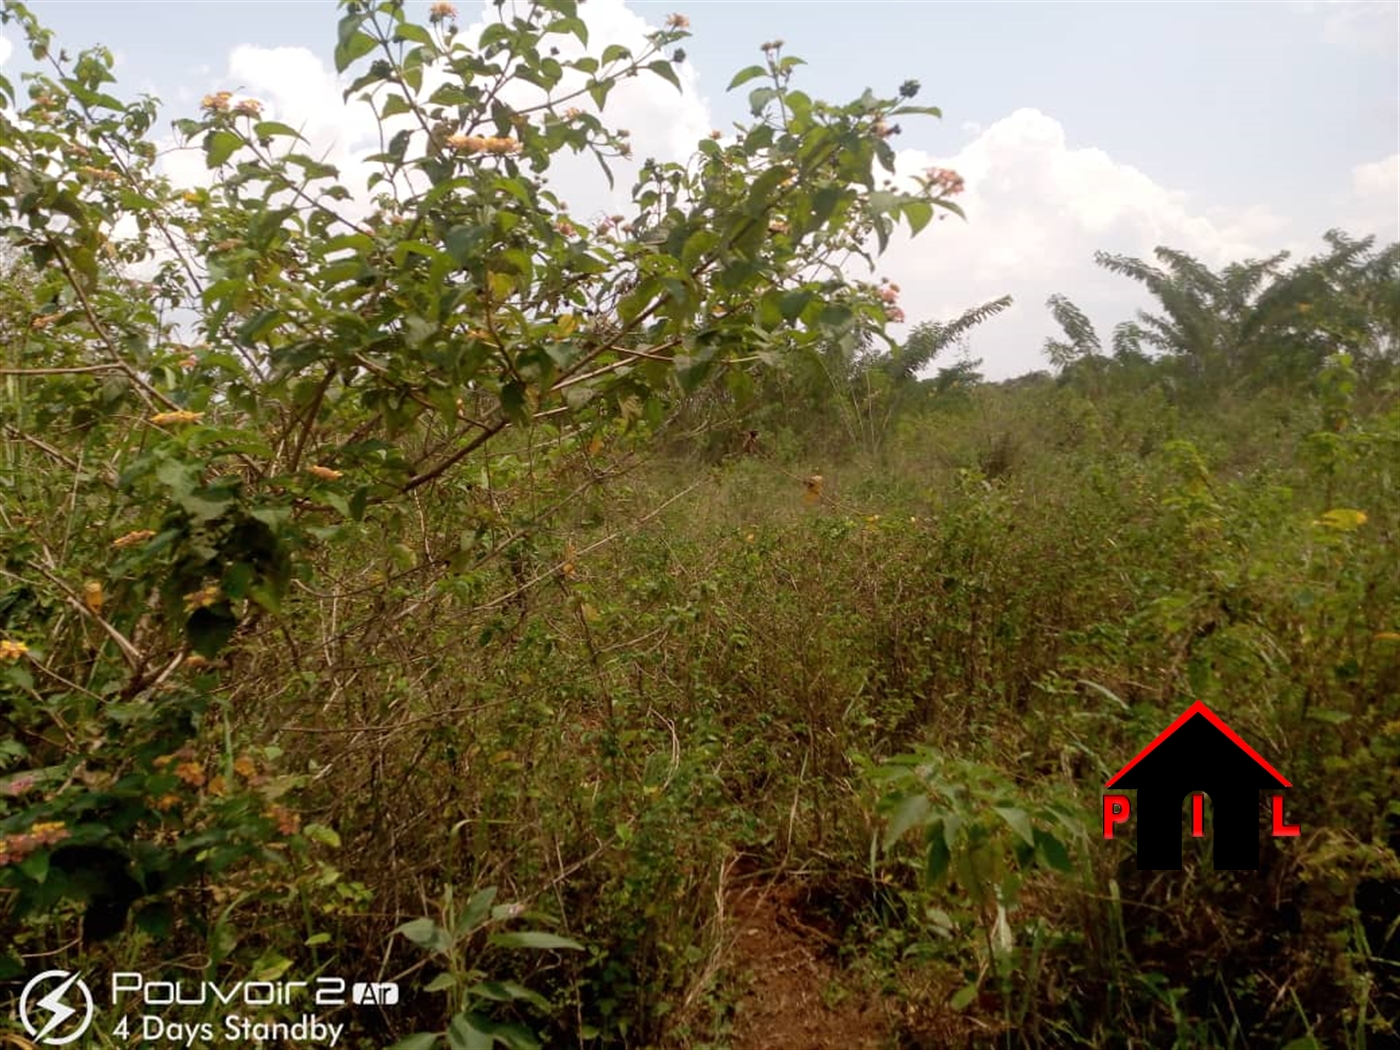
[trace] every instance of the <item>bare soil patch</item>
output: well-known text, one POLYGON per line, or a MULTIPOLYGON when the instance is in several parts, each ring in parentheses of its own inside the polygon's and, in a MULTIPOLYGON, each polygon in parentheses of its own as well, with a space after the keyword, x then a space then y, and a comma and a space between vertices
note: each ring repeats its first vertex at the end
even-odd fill
POLYGON ((732 1034, 733 1050, 882 1050, 896 1046, 890 1009, 878 996, 860 986, 835 958, 837 939, 833 932, 816 927, 800 907, 801 889, 789 883, 749 884, 737 888, 728 900, 732 942, 728 968, 744 990, 738 1000, 732 1034))

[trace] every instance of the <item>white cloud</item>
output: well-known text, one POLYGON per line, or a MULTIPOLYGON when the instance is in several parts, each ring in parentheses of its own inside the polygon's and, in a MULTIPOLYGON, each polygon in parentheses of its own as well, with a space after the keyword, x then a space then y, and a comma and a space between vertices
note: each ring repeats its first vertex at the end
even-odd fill
MULTIPOLYGON (((372 110, 361 102, 344 103, 342 93, 348 78, 338 77, 315 53, 300 47, 269 48, 243 44, 233 47, 223 81, 203 68, 203 86, 180 93, 192 103, 202 92, 228 88, 264 102, 266 116, 295 126, 309 142, 301 149, 340 167, 343 183, 359 198, 372 168, 363 158, 380 150, 380 131, 372 110)), ((636 151, 632 161, 610 161, 617 185, 611 192, 593 157, 564 153, 554 156, 548 175, 550 185, 580 218, 623 211, 641 161, 650 155, 662 160, 684 160, 711 126, 707 102, 697 93, 698 75, 688 62, 674 65, 684 91, 680 92, 650 73, 619 83, 607 99, 605 123, 629 130, 636 151)), ((620 0, 593 0, 588 10, 589 46, 586 50, 572 35, 553 38, 561 59, 600 53, 607 44, 620 43, 640 56, 648 47, 646 36, 657 28, 620 0)), ((196 185, 210 182, 200 151, 169 154, 165 169, 178 183, 196 185)), ((483 3, 479 20, 462 28, 459 39, 469 44, 499 14, 493 4, 483 3)), ((509 102, 522 107, 542 100, 542 92, 529 84, 511 84, 504 94, 509 102)), ((556 97, 585 86, 582 74, 572 74, 555 90, 556 97)), ((385 139, 400 127, 414 127, 410 117, 401 116, 386 122, 385 139)), ((586 111, 595 108, 587 95, 568 101, 586 111)), ((425 77, 424 96, 435 86, 432 71, 425 77)))
POLYGON ((1307 248, 1306 244, 1289 245, 1289 222, 1259 207, 1243 211, 1201 207, 1187 193, 1162 186, 1145 173, 1099 149, 1070 146, 1062 124, 1036 109, 1021 109, 994 123, 952 157, 938 158, 916 150, 899 153, 899 172, 909 175, 931 165, 954 168, 966 178, 967 191, 957 200, 969 216, 966 223, 954 217, 934 224, 917 238, 895 237, 879 269, 902 286, 901 304, 911 322, 949 319, 969 307, 1010 292, 1016 306, 972 333, 973 355, 983 357, 988 376, 1000 378, 1047 367, 1041 351, 1045 337, 1057 333, 1044 302, 1054 292, 1067 294, 1086 310, 1107 344, 1113 326, 1149 301, 1136 282, 1103 270, 1092 261, 1096 250, 1148 257, 1159 244, 1185 250, 1214 268, 1242 258, 1266 256, 1283 247, 1307 248))
POLYGON ((1400 152, 1379 161, 1357 165, 1352 169, 1351 188, 1352 201, 1350 210, 1351 224, 1359 235, 1373 233, 1385 241, 1400 239, 1400 152))
POLYGON ((1400 5, 1382 0, 1333 0, 1321 6, 1324 39, 1333 44, 1353 49, 1393 54, 1400 54, 1400 5))
MULTIPOLYGON (((960 200, 970 219, 937 222, 918 238, 896 237, 878 270, 903 286, 901 304, 911 322, 949 318, 974 305, 1011 292, 1017 306, 974 332, 971 347, 994 379, 1046 367, 1040 346, 1056 330, 1043 303, 1050 294, 1063 291, 1085 308, 1107 342, 1112 326, 1150 303, 1140 286, 1093 263, 1095 249, 1147 257, 1159 244, 1185 250, 1213 267, 1290 248, 1304 256, 1319 246, 1314 229, 1300 242, 1289 221, 1262 208, 1214 208, 1099 149, 1071 145, 1061 123, 1036 109, 1020 109, 989 126, 963 125, 968 141, 952 156, 939 158, 914 150, 899 154, 900 171, 907 175, 933 164, 957 169, 968 183, 960 200)), ((379 149, 379 131, 370 110, 342 102, 343 81, 314 54, 302 48, 265 48, 242 45, 231 50, 225 82, 210 81, 195 92, 230 87, 266 102, 269 116, 300 128, 310 141, 309 152, 341 166, 345 184, 358 193, 370 168, 362 158, 379 149)), ((607 102, 606 123, 630 129, 637 156, 632 164, 616 163, 617 189, 609 192, 593 157, 558 155, 548 173, 550 185, 581 219, 623 210, 640 159, 685 160, 713 124, 696 70, 685 62, 676 66, 685 93, 648 74, 619 84, 607 102)), ((1342 213, 1369 218, 1342 225, 1359 231, 1368 224, 1384 236, 1394 236, 1398 157, 1356 167, 1342 213)), ((607 43, 621 43, 640 53, 653 26, 621 0, 593 0, 589 5, 590 52, 598 54, 607 43)), ((167 160, 167 169, 178 181, 207 182, 202 153, 196 150, 167 160)), ((486 3, 479 21, 462 29, 470 41, 497 12, 486 3)), ((558 38, 563 59, 582 52, 573 38, 558 38)), ((522 84, 516 105, 538 90, 522 84)), ((590 106, 586 97, 568 104, 590 106)))
MULTIPOLYGON (((568 203, 573 214, 584 219, 628 210, 631 189, 642 160, 651 156, 660 161, 683 161, 693 155, 698 141, 712 128, 708 103, 698 92, 699 74, 689 61, 672 65, 682 86, 681 92, 650 72, 618 83, 608 97, 602 119, 610 127, 629 130, 635 152, 631 161, 609 160, 616 186, 610 191, 594 157, 562 152, 553 157, 549 173, 550 186, 568 203)), ((585 49, 572 35, 551 38, 561 60, 600 54, 609 44, 621 44, 640 57, 649 47, 647 36, 658 28, 661 15, 654 12, 655 24, 629 8, 623 0, 590 0, 586 13, 590 45, 585 49)), ((516 83, 507 99, 517 106, 533 105, 544 99, 541 91, 527 84, 516 83)), ((499 16, 495 4, 485 3, 481 19, 463 32, 469 41, 499 16)), ((582 74, 568 73, 555 92, 556 98, 583 88, 586 81, 582 74)), ((589 112, 598 112, 587 95, 581 95, 567 103, 589 112)))
POLYGON ((13 44, 5 37, 0 35, 0 65, 5 64, 11 56, 13 52, 13 44))

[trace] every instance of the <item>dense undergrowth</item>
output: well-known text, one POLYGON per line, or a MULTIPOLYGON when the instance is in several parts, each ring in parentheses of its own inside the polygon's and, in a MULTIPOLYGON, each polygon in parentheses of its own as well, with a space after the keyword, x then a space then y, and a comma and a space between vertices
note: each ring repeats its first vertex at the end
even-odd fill
MULTIPOLYGON (((538 961, 465 932, 457 975, 513 979, 544 996, 515 1015, 552 1045, 723 1045, 732 998, 717 907, 741 879, 790 879, 805 886, 814 920, 837 932, 850 975, 899 1001, 903 1042, 945 1038, 969 1012, 992 1025, 968 1040, 1065 1045, 1373 1045, 1395 1015, 1394 813, 1400 728, 1395 539, 1400 419, 1385 392, 1351 418, 1325 464, 1314 453, 1322 410, 1308 396, 1274 395, 1193 411, 1146 390, 1096 401, 1052 382, 1011 389, 992 386, 904 421, 882 459, 787 463, 761 456, 651 461, 599 495, 571 502, 491 577, 419 587, 414 578, 484 505, 479 486, 444 487, 395 524, 390 550, 367 522, 360 537, 326 536, 337 555, 318 590, 292 597, 275 641, 234 646, 218 671, 222 717, 191 757, 214 769, 227 749, 268 756, 283 773, 318 844, 178 897, 174 942, 130 938, 106 965, 216 954, 220 972, 356 968, 399 977, 420 955, 394 928, 418 914, 436 920, 485 887, 586 949, 538 961), (1214 872, 1198 850, 1181 872, 1136 872, 1128 845, 1098 838, 1100 784, 1191 699, 1204 699, 1290 774, 1301 840, 1265 845, 1261 872, 1214 872), (921 829, 953 814, 962 824, 938 866, 921 829), (1030 849, 999 809, 1027 814, 1030 849), (802 482, 815 469, 824 477, 817 501, 802 482), (483 613, 479 595, 516 593, 483 613)), ((390 1033, 437 1022, 434 996, 416 993, 390 1033)), ((68 921, 62 911, 20 943, 56 945, 68 921)), ((190 805, 218 805, 207 783, 190 805)))
MULTIPOLYGON (((880 1004, 872 1043, 896 1046, 1387 1046, 1400 1012, 1400 481, 1399 250, 1330 233, 1328 254, 1285 271, 1281 257, 1211 272, 1180 252, 1099 261, 1146 283, 1165 311, 1116 331, 1111 359, 1072 302, 1054 298, 1056 375, 984 384, 970 361, 918 378, 965 330, 1010 305, 999 299, 880 348, 900 290, 845 275, 899 221, 919 232, 963 185, 942 168, 891 191, 893 120, 937 113, 911 104, 918 82, 834 107, 791 86, 797 62, 772 41, 732 86, 752 82, 753 127, 702 141, 688 163, 642 166, 631 216, 575 218, 540 176, 563 150, 615 161, 632 147, 597 118, 613 85, 645 72, 676 84, 684 17, 649 35, 644 53, 599 46, 569 0, 521 5, 467 44, 444 4, 421 26, 388 0, 343 4, 334 61, 388 132, 368 187, 351 186, 254 100, 217 92, 175 130, 207 160, 209 186, 171 186, 149 137, 157 108, 108 95, 112 56, 99 48, 69 59, 18 3, 0 9, 52 71, 24 72, 28 101, 0 77, 0 216, 9 245, 0 311, 0 982, 13 1000, 35 968, 81 970, 100 992, 116 970, 187 982, 397 980, 397 1006, 322 1009, 356 1047, 748 1047, 732 906, 745 889, 771 886, 840 977, 823 995, 880 1004), (1194 700, 1202 700, 1289 776, 1298 839, 1262 839, 1259 871, 1214 871, 1203 844, 1189 840, 1182 871, 1136 871, 1131 838, 1102 839, 1103 782, 1194 700)), ((103 1012, 82 1046, 131 1045, 136 1006, 103 1012)), ((224 1012, 208 996, 170 1020, 215 1023, 224 1012)), ((297 1000, 261 1013, 288 1021, 309 1007, 297 1000)), ((0 1041, 29 1045, 6 1012, 0 1041)))

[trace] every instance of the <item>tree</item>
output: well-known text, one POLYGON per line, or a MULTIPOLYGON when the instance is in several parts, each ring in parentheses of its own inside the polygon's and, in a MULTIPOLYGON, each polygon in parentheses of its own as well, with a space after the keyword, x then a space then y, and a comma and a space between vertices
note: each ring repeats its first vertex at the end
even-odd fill
POLYGON ((790 86, 798 61, 773 45, 730 86, 761 81, 748 95, 755 121, 727 144, 706 138, 688 163, 643 164, 628 214, 593 222, 570 212, 544 177, 562 151, 592 154, 606 175, 631 142, 601 119, 609 94, 622 79, 648 75, 676 86, 686 19, 673 15, 638 54, 616 43, 590 50, 590 32, 574 0, 543 0, 500 13, 474 42, 460 34, 451 4, 434 4, 422 25, 399 2, 343 2, 334 57, 349 99, 372 108, 383 138, 365 185, 354 185, 257 100, 217 91, 175 129, 204 153, 210 186, 173 186, 156 161, 154 99, 127 104, 112 94, 112 54, 98 47, 70 59, 21 3, 2 8, 48 72, 27 74, 28 100, 0 77, 0 229, 28 255, 36 290, 20 346, 7 347, 9 461, 0 508, 4 556, 0 588, 0 771, 23 770, 0 810, 0 832, 26 845, 23 860, 0 868, 16 916, 52 911, 64 897, 104 906, 108 931, 124 923, 135 885, 153 893, 219 874, 276 838, 299 840, 295 814, 262 793, 260 775, 221 771, 219 792, 191 745, 224 700, 229 661, 251 646, 298 675, 297 611, 319 593, 379 594, 375 618, 458 616, 462 633, 478 637, 484 602, 464 601, 489 568, 547 540, 540 475, 594 458, 605 436, 644 440, 689 395, 718 379, 740 386, 767 364, 886 319, 884 302, 843 270, 903 221, 917 234, 949 200, 937 186, 906 193, 877 189, 877 170, 894 171, 889 120, 938 113, 909 103, 918 85, 833 106, 790 86), (419 527, 417 546, 395 543, 386 562, 371 564, 356 537, 402 535, 419 527), (443 505, 479 510, 466 526, 440 516, 443 505), (175 317, 195 318, 189 344, 177 337, 175 317))
POLYGON ((1100 252, 1094 256, 1101 266, 1141 281, 1160 303, 1161 313, 1139 311, 1136 323, 1123 324, 1115 334, 1115 352, 1139 352, 1144 345, 1182 360, 1198 380, 1232 384, 1291 383, 1315 376, 1329 355, 1341 349, 1363 360, 1393 360, 1400 337, 1400 244, 1376 252, 1374 236, 1357 241, 1335 229, 1324 236, 1331 250, 1286 270, 1287 251, 1264 259, 1232 263, 1216 274, 1188 254, 1161 246, 1154 251, 1161 269, 1135 258, 1100 252))
POLYGON ((1100 340, 1092 324, 1084 313, 1064 295, 1054 293, 1047 301, 1047 305, 1065 333, 1066 340, 1047 338, 1044 345, 1044 351, 1051 364, 1062 371, 1073 362, 1098 355, 1101 350, 1100 340))
MULTIPOLYGON (((969 331, 1013 305, 1010 295, 970 308, 951 321, 926 321, 916 325, 904 342, 881 352, 874 347, 879 326, 865 326, 817 349, 815 358, 825 389, 835 395, 835 410, 842 420, 849 439, 872 453, 879 450, 897 417, 930 391, 940 393, 976 382, 978 362, 965 361, 941 370, 935 382, 926 389, 919 377, 943 351, 964 339, 969 331)), ((889 303, 898 292, 897 286, 884 292, 889 303)))

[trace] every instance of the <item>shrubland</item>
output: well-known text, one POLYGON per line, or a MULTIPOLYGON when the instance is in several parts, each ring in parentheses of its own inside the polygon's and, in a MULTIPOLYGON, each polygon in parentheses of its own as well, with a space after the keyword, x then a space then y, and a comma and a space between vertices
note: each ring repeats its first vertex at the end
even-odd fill
POLYGON ((342 5, 335 63, 386 128, 369 186, 351 186, 254 100, 216 93, 175 130, 207 157, 207 187, 173 187, 157 162, 154 101, 120 102, 103 50, 68 58, 19 4, 4 9, 47 70, 1 86, 0 215, 8 236, 0 519, 0 977, 18 989, 35 966, 237 981, 336 975, 401 982, 400 1007, 340 1012, 358 1046, 744 1046, 750 994, 733 958, 732 901, 750 887, 781 887, 844 984, 883 1004, 875 1045, 1370 1046, 1396 1037, 1400 731, 1398 251, 1332 232, 1325 255, 1208 270, 1180 252, 1099 261, 1144 283, 1163 307, 1115 330, 1111 355, 1069 298, 1049 303, 1066 336, 1046 346, 1056 372, 988 384, 968 359, 938 370, 939 356, 1008 300, 887 338, 898 289, 848 277, 869 244, 955 208, 956 176, 935 169, 905 192, 886 187, 894 120, 922 117, 914 81, 837 107, 808 98, 778 44, 734 80, 750 89, 754 124, 700 145, 690 165, 646 164, 625 217, 574 217, 543 180, 556 153, 591 152, 605 167, 631 146, 600 119, 611 86, 636 74, 672 80, 686 21, 673 17, 641 55, 589 41, 585 9, 558 0, 512 11, 469 44, 444 4, 419 26, 395 3, 342 5), (1197 843, 1179 872, 1137 872, 1130 841, 1101 839, 1101 784, 1192 700, 1202 699, 1290 775, 1298 840, 1264 840, 1259 872, 1215 871, 1197 843))

